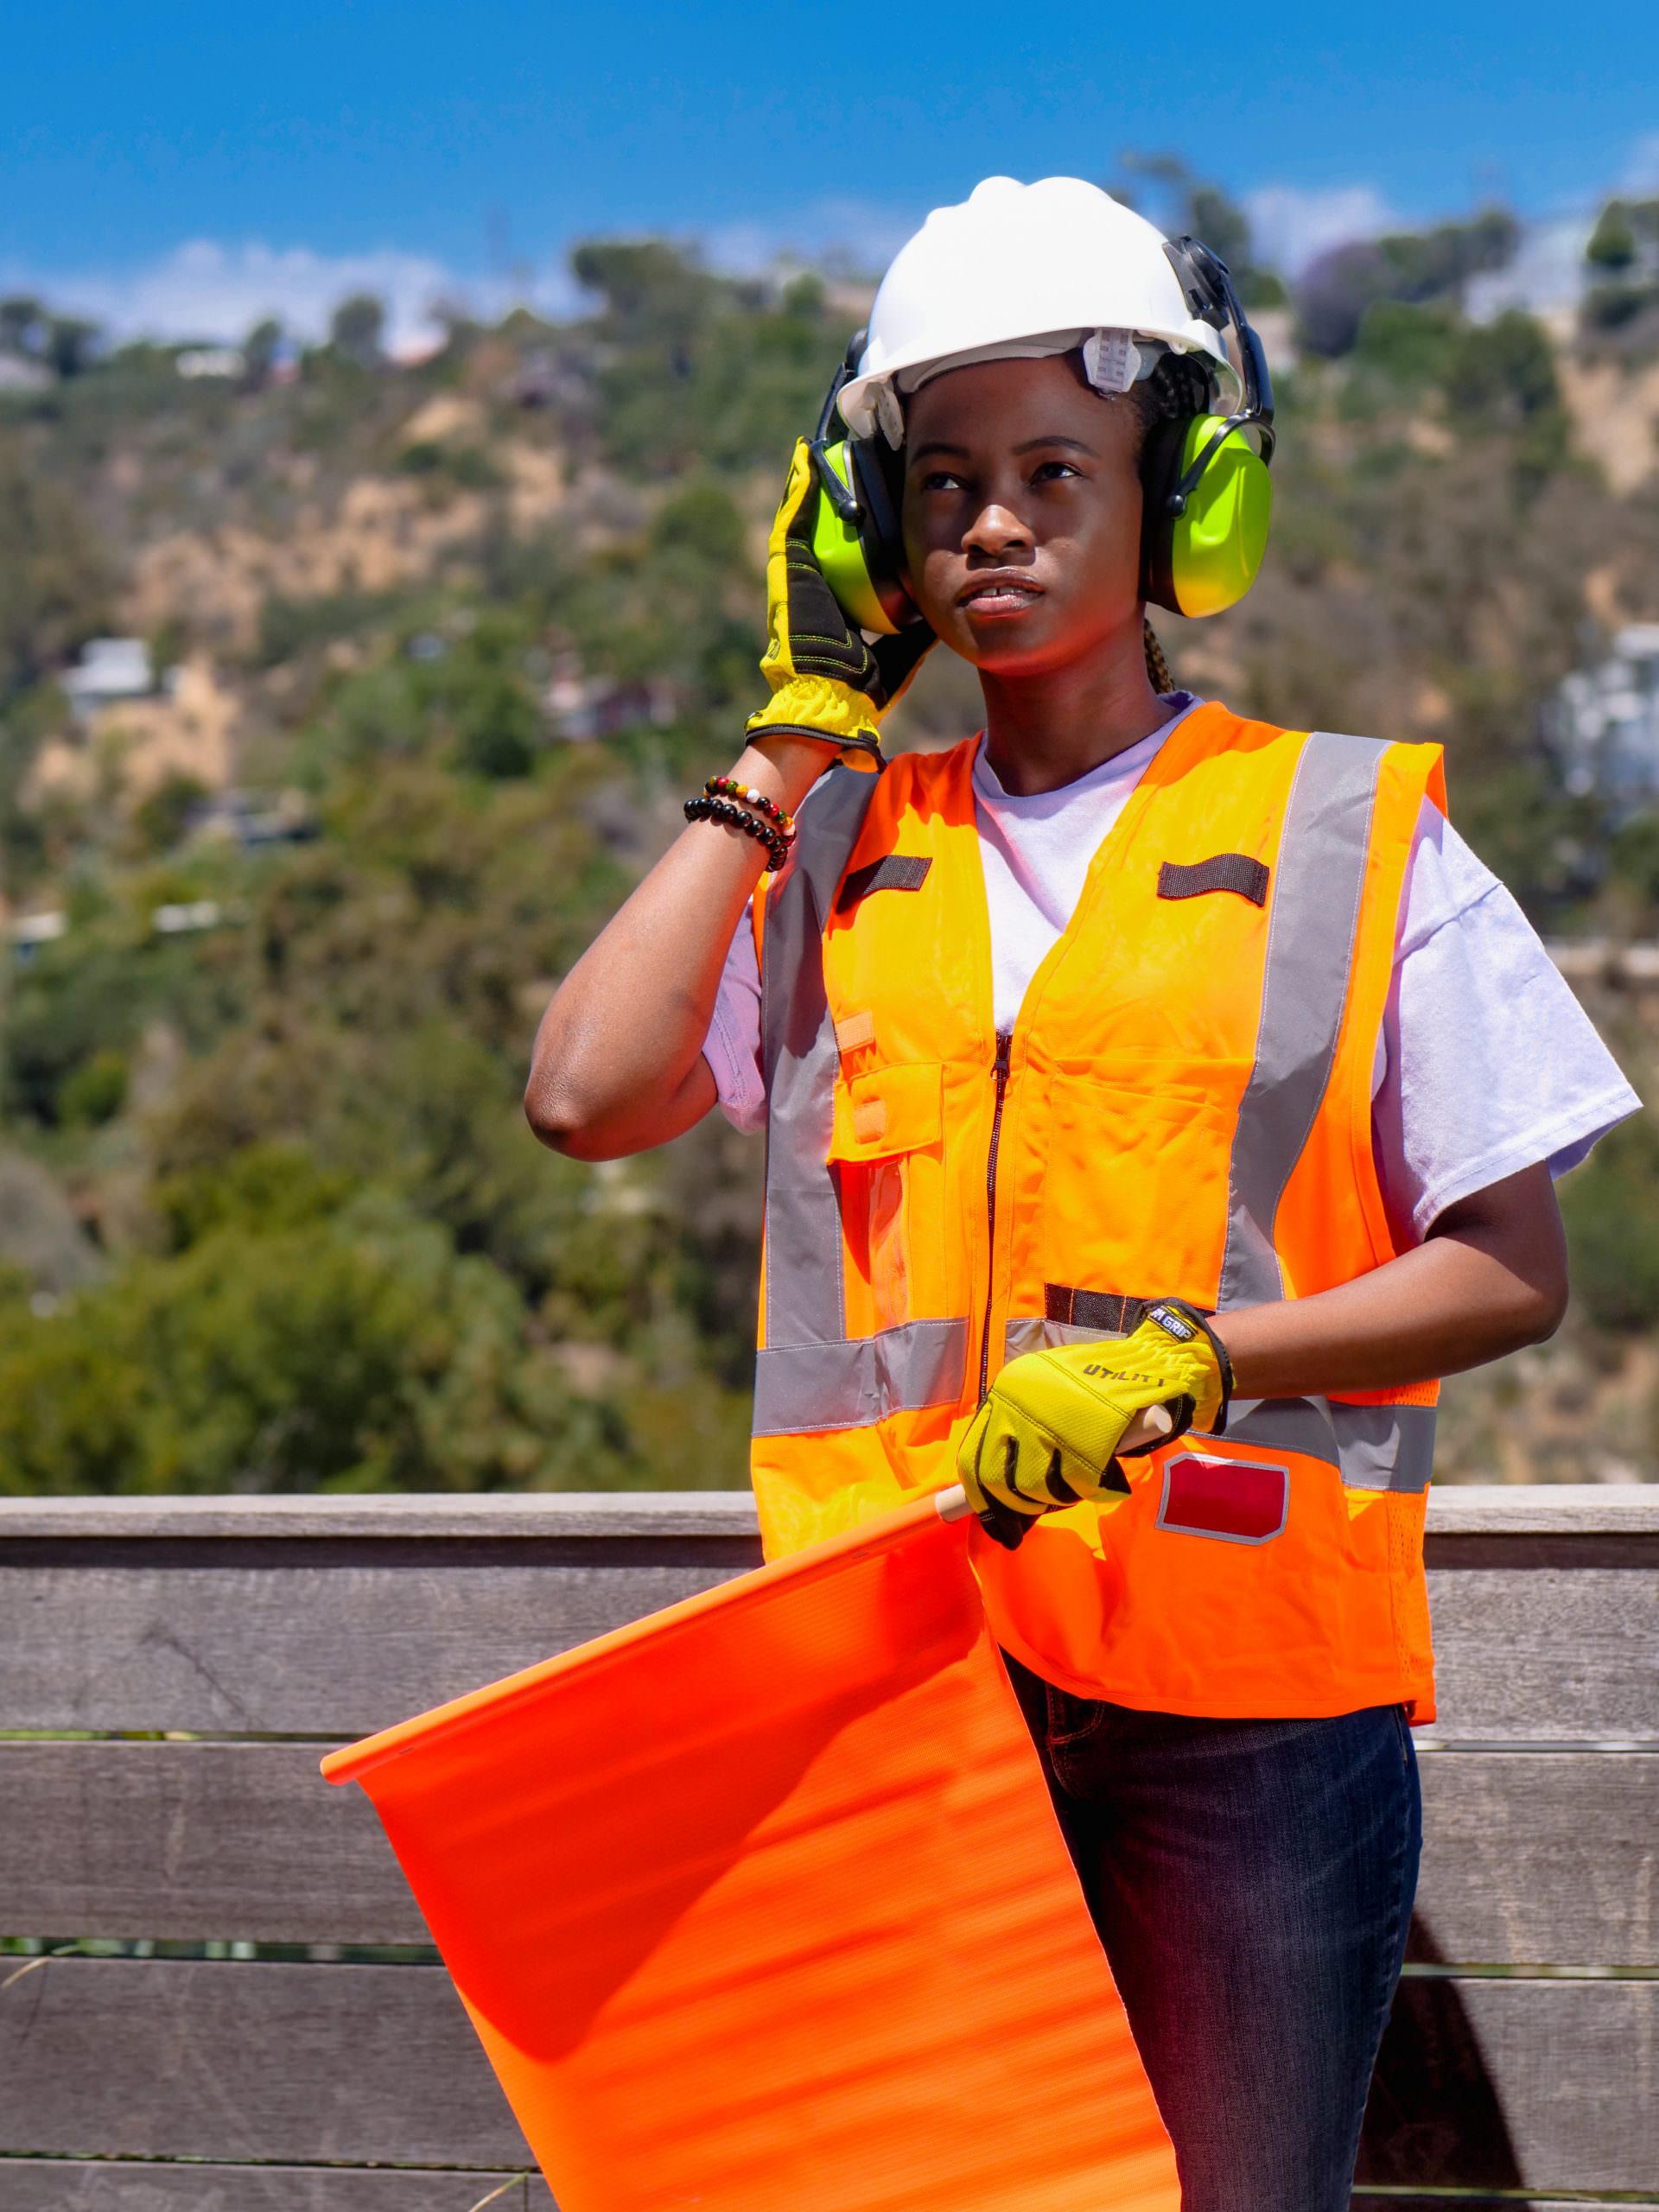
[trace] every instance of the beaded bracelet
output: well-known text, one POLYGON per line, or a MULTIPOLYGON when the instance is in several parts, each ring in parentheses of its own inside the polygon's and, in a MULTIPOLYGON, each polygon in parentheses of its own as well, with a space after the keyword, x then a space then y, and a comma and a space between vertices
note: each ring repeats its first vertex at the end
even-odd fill
POLYGON ((689 823, 702 820, 717 821, 738 828, 766 846, 771 871, 775 874, 781 870, 788 859, 789 841, 750 810, 721 797, 703 795, 686 800, 683 811, 689 823))
POLYGON ((736 800, 753 808, 772 823, 786 839, 792 840, 795 830, 794 817, 755 787, 741 785, 733 778, 712 775, 705 783, 704 791, 707 795, 736 800))

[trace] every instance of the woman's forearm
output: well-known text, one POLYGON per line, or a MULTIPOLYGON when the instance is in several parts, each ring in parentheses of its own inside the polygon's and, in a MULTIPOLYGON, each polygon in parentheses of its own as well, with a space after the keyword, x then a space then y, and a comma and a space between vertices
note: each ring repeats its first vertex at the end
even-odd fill
POLYGON ((1538 1166, 1493 1185, 1443 1213, 1423 1244, 1351 1282, 1305 1298, 1226 1313, 1215 1323, 1233 1362, 1237 1397, 1253 1399, 1395 1388, 1474 1367, 1550 1335, 1560 1323, 1567 1296, 1564 1241, 1548 1169, 1538 1166))
MULTIPOLYGON (((525 1112, 537 1135, 553 1148, 585 1160, 616 1157, 665 1141, 697 1121, 714 1102, 714 1080, 702 1056, 728 948, 766 864, 766 848, 741 830, 718 822, 690 826, 641 883, 560 986, 540 1023, 525 1098, 525 1112)), ((747 749, 732 772, 792 810, 827 763, 825 747, 804 741, 773 740, 764 753, 747 749)))

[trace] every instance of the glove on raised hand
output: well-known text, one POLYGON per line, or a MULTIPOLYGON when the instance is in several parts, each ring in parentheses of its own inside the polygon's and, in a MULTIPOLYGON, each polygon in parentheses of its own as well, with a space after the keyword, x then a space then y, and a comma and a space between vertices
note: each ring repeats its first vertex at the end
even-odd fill
POLYGON ((812 524, 821 487, 804 439, 795 445, 785 489, 769 536, 767 567, 768 642, 760 664, 773 696, 746 724, 746 735, 756 741, 775 733, 823 740, 837 751, 859 750, 881 760, 878 733, 880 719, 903 690, 937 637, 924 622, 870 645, 842 610, 819 569, 812 547, 812 524))
POLYGON ((1020 1356, 1003 1367, 958 1448, 958 1472, 970 1503, 990 1535, 1012 1549, 1032 1522, 1046 1512, 1090 1501, 1109 1504, 1130 1494, 1116 1458, 1136 1417, 1162 1405, 1175 1417, 1167 1436, 1129 1448, 1133 1457, 1192 1427, 1217 1435, 1224 1430, 1233 1378, 1226 1351, 1204 1317, 1183 1301, 1166 1300, 1154 1304, 1132 1334, 1123 1338, 1069 1344, 1020 1356))

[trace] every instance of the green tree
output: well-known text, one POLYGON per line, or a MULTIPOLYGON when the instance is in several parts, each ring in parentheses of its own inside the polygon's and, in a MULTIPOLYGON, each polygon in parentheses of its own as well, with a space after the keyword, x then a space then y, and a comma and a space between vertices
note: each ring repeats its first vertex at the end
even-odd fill
POLYGON ((1630 210, 1624 201, 1615 198, 1603 207, 1586 247, 1586 260, 1598 270, 1618 273, 1628 270, 1637 259, 1637 240, 1630 210))
POLYGON ((94 632, 106 614, 109 576, 96 537, 73 494, 32 463, 20 441, 0 434, 0 710, 21 690, 46 675, 73 646, 94 632))
POLYGON ((268 381, 275 365, 283 339, 283 326, 277 319, 267 317, 254 324, 243 342, 242 349, 246 380, 257 390, 268 381))
POLYGON ((1649 1116, 1637 1116, 1602 1141, 1588 1164, 1561 1185, 1561 1204, 1568 1236, 1574 1300, 1596 1326, 1618 1334, 1649 1330, 1659 1319, 1659 1135, 1649 1116))
POLYGON ((28 295, 13 295, 0 299, 0 351, 36 359, 46 352, 48 315, 38 301, 28 295))
POLYGON ((372 369, 382 361, 385 315, 383 303, 371 294, 354 294, 339 302, 331 317, 329 343, 335 353, 359 368, 372 369))
POLYGON ((78 317, 54 314, 48 317, 44 350, 46 358, 59 378, 67 379, 81 375, 92 361, 100 334, 97 324, 78 317))

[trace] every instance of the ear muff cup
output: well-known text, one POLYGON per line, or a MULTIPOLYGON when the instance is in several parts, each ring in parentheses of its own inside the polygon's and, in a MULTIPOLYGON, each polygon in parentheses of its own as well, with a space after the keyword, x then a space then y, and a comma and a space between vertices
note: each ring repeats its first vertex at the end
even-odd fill
POLYGON ((1227 435, 1177 513, 1170 504, 1184 475, 1214 439, 1226 417, 1201 414, 1154 423, 1142 454, 1143 508, 1141 590, 1146 601, 1184 615, 1199 617, 1220 613, 1240 601, 1255 579, 1264 556, 1270 526, 1272 496, 1269 467, 1242 429, 1227 435))
POLYGON ((826 448, 823 460, 856 497, 862 512, 856 526, 843 522, 822 489, 818 491, 812 543, 819 567, 843 612, 863 630, 875 634, 893 635, 923 619, 903 582, 903 543, 899 517, 903 457, 874 441, 846 439, 826 448))

